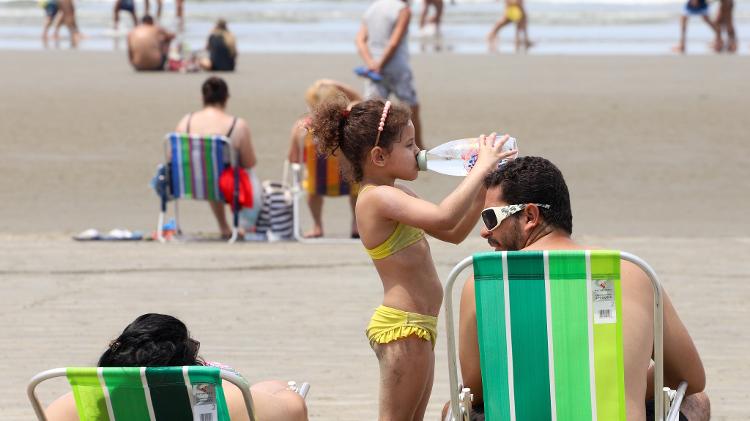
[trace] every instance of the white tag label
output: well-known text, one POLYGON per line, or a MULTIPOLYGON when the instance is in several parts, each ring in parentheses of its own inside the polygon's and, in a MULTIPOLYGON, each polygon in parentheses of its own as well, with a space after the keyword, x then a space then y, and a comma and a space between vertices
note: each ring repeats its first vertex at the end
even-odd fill
POLYGON ((616 316, 615 295, 614 284, 612 280, 592 280, 592 307, 594 314, 594 324, 601 324, 616 323, 616 316))
POLYGON ((215 385, 211 384, 200 383, 193 385, 194 405, 193 409, 194 421, 218 421, 215 385))

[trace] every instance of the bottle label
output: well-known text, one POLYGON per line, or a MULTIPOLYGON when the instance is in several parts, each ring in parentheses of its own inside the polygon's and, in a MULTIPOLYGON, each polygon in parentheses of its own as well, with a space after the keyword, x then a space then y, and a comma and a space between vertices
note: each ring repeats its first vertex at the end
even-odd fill
POLYGON ((462 152, 461 157, 464 163, 464 167, 467 173, 468 173, 472 170, 476 163, 478 158, 478 150, 473 148, 462 152))

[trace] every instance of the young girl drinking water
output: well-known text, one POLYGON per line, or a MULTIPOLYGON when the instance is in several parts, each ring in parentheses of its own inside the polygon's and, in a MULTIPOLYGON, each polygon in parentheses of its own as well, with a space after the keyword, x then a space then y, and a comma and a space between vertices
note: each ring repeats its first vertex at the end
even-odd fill
POLYGON ((384 293, 383 304, 375 310, 366 332, 380 364, 380 420, 422 420, 431 392, 434 368, 434 348, 437 332, 437 318, 442 300, 442 289, 424 233, 445 241, 458 243, 466 237, 477 221, 483 204, 482 179, 503 158, 511 157, 516 151, 500 153, 507 136, 495 143, 495 135, 479 137, 479 156, 476 165, 455 190, 438 205, 419 198, 407 188, 395 183, 396 179, 413 180, 417 178, 418 170, 416 156, 419 151, 415 143, 415 131, 408 108, 377 100, 364 101, 347 110, 346 98, 341 97, 323 103, 314 111, 312 125, 314 135, 323 152, 343 154, 348 162, 354 180, 362 184, 355 211, 362 243, 371 257, 383 283, 384 293))

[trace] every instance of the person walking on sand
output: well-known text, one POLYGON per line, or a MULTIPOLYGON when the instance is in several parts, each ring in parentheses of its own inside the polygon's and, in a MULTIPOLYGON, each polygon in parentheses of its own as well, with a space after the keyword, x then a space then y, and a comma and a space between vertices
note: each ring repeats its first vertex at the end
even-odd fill
POLYGON ((356 43, 359 54, 364 61, 368 69, 382 76, 380 80, 366 79, 364 93, 365 98, 373 98, 378 97, 386 100, 392 94, 400 101, 409 105, 411 109, 411 119, 415 128, 416 147, 423 148, 421 123, 419 113, 419 104, 413 82, 413 77, 409 62, 408 39, 408 28, 411 17, 411 10, 407 0, 375 0, 364 14, 360 29, 356 37, 356 43))
POLYGON ((167 31, 154 23, 153 18, 149 15, 144 15, 140 24, 135 27, 128 35, 128 53, 130 62, 136 70, 143 71, 158 71, 163 70, 167 60, 169 49, 169 44, 175 35, 167 31))
POLYGON ((735 31, 733 15, 734 4, 734 0, 719 0, 719 10, 714 23, 717 30, 717 49, 720 50, 726 47, 726 52, 735 53, 737 49, 737 39, 735 31), (726 44, 723 43, 722 32, 726 32, 726 44))
POLYGON ((505 26, 513 22, 516 26, 515 39, 515 51, 520 52, 522 48, 526 51, 533 46, 533 42, 530 41, 528 35, 528 17, 524 7, 523 0, 505 0, 505 10, 501 18, 497 21, 488 35, 488 44, 490 52, 499 52, 499 32, 505 26))
POLYGON ((431 394, 435 363, 434 349, 437 332, 437 317, 442 303, 442 287, 435 268, 425 233, 442 240, 457 243, 463 241, 476 223, 483 201, 482 179, 504 158, 512 156, 516 151, 500 152, 508 136, 496 141, 494 134, 479 137, 479 156, 475 166, 454 191, 438 205, 418 198, 410 189, 396 183, 396 179, 415 180, 418 173, 415 129, 407 107, 373 99, 356 104, 349 110, 346 98, 338 97, 324 103, 314 111, 311 126, 322 151, 342 153, 350 163, 353 179, 362 185, 355 209, 361 241, 372 260, 382 282, 384 291, 383 303, 375 311, 366 330, 366 335, 378 359, 380 368, 379 420, 422 420, 431 394))
POLYGON ((703 20, 711 29, 715 36, 714 42, 712 47, 716 51, 721 51, 721 37, 718 25, 713 22, 709 16, 709 9, 707 0, 688 0, 684 7, 684 11, 680 19, 680 39, 678 44, 673 49, 673 51, 682 54, 686 52, 686 41, 687 23, 690 16, 700 16, 703 20))

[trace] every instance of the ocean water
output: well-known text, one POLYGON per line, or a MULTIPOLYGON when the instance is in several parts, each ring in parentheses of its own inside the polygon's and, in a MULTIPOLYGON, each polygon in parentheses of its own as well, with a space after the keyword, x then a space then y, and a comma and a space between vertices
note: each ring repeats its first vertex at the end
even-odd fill
MULTIPOLYGON (((353 41, 362 15, 370 2, 365 0, 186 0, 184 30, 179 32, 179 41, 187 43, 193 50, 201 48, 216 19, 225 18, 238 39, 238 47, 241 52, 342 53, 356 53, 353 41)), ((526 0, 530 36, 535 45, 530 54, 669 54, 679 35, 679 19, 684 4, 683 0, 526 0)), ((503 10, 503 3, 491 0, 446 0, 441 33, 439 37, 421 35, 416 18, 421 8, 421 0, 412 1, 414 15, 409 34, 411 52, 416 54, 446 51, 461 53, 481 53, 487 51, 486 35, 503 10)), ((75 0, 79 28, 86 37, 79 47, 85 50, 125 49, 125 34, 132 25, 130 16, 121 11, 120 31, 112 30, 112 10, 115 0, 75 0)), ((0 49, 42 50, 41 33, 44 11, 35 0, 0 0, 0 49)), ((688 52, 692 54, 708 54, 712 33, 699 17, 692 17, 688 27, 688 52)), ((735 0, 735 24, 740 41, 739 54, 750 54, 750 0, 735 0)), ((173 0, 165 0, 161 23, 170 30, 177 30, 173 0)), ((501 33, 500 52, 512 52, 514 26, 508 25, 501 33)), ((57 48, 68 48, 67 31, 62 28, 63 39, 57 48)), ((136 0, 137 12, 143 12, 143 0, 136 0)), ((715 1, 710 7, 713 16, 718 6, 715 1)), ((53 42, 48 48, 56 48, 53 42)))

